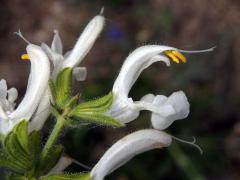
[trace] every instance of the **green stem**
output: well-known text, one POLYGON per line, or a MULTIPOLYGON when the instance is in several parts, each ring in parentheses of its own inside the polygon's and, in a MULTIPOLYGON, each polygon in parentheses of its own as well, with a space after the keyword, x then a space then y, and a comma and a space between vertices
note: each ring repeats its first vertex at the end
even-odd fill
POLYGON ((57 113, 56 115, 56 110, 53 109, 53 114, 55 115, 57 123, 56 121, 56 123, 53 130, 48 139, 42 151, 42 159, 45 159, 49 151, 56 142, 61 133, 62 130, 65 124, 65 118, 61 115, 57 113))

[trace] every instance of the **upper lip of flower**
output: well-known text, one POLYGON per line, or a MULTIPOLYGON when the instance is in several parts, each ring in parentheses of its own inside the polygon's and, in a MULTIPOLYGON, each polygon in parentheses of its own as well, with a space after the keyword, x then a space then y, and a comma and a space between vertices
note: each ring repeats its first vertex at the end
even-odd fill
MULTIPOLYGON (((29 77, 27 89, 24 98, 15 110, 7 114, 7 119, 9 119, 5 122, 8 123, 13 126, 19 122, 24 119, 29 120, 32 116, 37 107, 42 96, 48 85, 48 82, 50 74, 50 66, 48 58, 41 48, 35 45, 31 44, 30 43, 27 47, 27 52, 30 59, 31 65, 31 71, 29 77)), ((8 127, 10 128, 5 130, 7 131, 2 132, 3 134, 7 134, 9 130, 13 127, 8 127)))
POLYGON ((124 164, 136 155, 141 153, 155 148, 159 148, 166 147, 170 145, 172 141, 172 137, 166 133, 162 131, 160 131, 152 129, 143 129, 145 130, 140 130, 133 133, 124 137, 118 141, 111 147, 109 148, 94 167, 91 172, 91 177, 94 179, 100 180, 124 164))
POLYGON ((126 98, 131 88, 135 82, 142 71, 153 63, 158 61, 162 61, 169 65, 169 59, 163 54, 161 54, 165 51, 170 50, 176 50, 176 48, 166 46, 150 45, 146 45, 148 46, 143 46, 139 48, 138 48, 129 55, 125 61, 117 78, 113 86, 113 93, 122 95, 122 97, 126 98))

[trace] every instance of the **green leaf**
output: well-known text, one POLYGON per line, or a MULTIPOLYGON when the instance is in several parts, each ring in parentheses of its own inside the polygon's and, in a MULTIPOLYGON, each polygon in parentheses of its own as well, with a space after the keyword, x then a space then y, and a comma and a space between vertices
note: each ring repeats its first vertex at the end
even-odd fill
POLYGON ((70 97, 72 84, 72 68, 65 68, 59 73, 56 80, 55 89, 55 100, 56 106, 60 108, 63 107, 66 102, 70 97))
POLYGON ((29 136, 29 141, 31 142, 29 147, 30 149, 30 154, 33 160, 35 160, 35 163, 37 163, 36 161, 40 160, 39 159, 39 155, 41 151, 41 145, 40 145, 41 143, 40 138, 41 140, 39 131, 33 131, 29 136))
POLYGON ((25 171, 25 168, 21 166, 21 163, 20 165, 12 160, 8 155, 8 154, 3 151, 0 151, 0 167, 3 167, 15 170, 17 172, 21 173, 25 171))
POLYGON ((28 139, 28 123, 24 120, 22 121, 14 127, 13 131, 10 133, 8 135, 5 139, 4 144, 4 150, 7 155, 9 159, 13 163, 21 169, 28 170, 32 168, 32 161, 30 155, 28 139))
POLYGON ((62 145, 58 145, 56 146, 51 148, 45 159, 41 159, 40 166, 40 172, 43 174, 48 173, 56 164, 59 160, 63 152, 63 148, 64 149, 62 145))
POLYGON ((13 131, 13 132, 16 136, 18 141, 23 149, 28 153, 29 153, 28 135, 28 122, 24 120, 22 121, 17 125, 15 127, 13 131))
POLYGON ((10 134, 9 134, 5 140, 5 145, 4 147, 5 151, 8 155, 9 159, 15 163, 15 164, 19 164, 18 165, 26 170, 30 169, 31 167, 31 160, 29 158, 28 154, 26 154, 25 150, 22 148, 18 141, 18 139, 15 133, 13 132, 10 134))
POLYGON ((75 125, 78 123, 76 122, 83 123, 83 122, 99 124, 109 126, 118 127, 122 127, 125 125, 120 122, 116 120, 109 116, 107 116, 101 113, 89 112, 82 112, 77 115, 79 116, 73 116, 70 123, 71 125, 75 125))
POLYGON ((39 178, 41 179, 39 180, 91 180, 90 173, 77 173, 71 174, 63 173, 61 174, 55 174, 39 178))
POLYGON ((98 99, 89 101, 87 102, 82 103, 77 106, 72 110, 71 115, 76 116, 77 116, 83 112, 95 112, 102 113, 107 111, 112 104, 113 98, 113 94, 111 91, 109 94, 102 97, 98 99))

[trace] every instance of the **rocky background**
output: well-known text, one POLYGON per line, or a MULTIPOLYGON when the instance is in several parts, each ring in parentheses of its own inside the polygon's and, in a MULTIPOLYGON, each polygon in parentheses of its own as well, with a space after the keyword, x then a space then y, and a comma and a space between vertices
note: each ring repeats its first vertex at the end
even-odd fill
MULTIPOLYGON (((109 180, 125 180, 192 179, 231 180, 240 179, 240 114, 239 110, 240 104, 240 53, 239 49, 240 45, 239 31, 240 27, 240 2, 236 0, 187 0, 183 1, 169 0, 104 0, 100 1, 80 0, 43 1, 37 0, 0 0, 0 77, 6 79, 10 85, 18 88, 20 95, 19 102, 25 93, 29 70, 29 62, 19 60, 21 55, 25 52, 26 43, 14 34, 19 28, 30 42, 37 44, 44 42, 51 43, 54 29, 58 29, 62 38, 65 51, 71 49, 80 33, 90 19, 100 12, 100 8, 104 5, 106 21, 105 29, 90 52, 81 65, 88 67, 88 76, 86 81, 77 84, 76 89, 80 89, 85 99, 89 99, 103 95, 110 91, 121 66, 126 56, 137 47, 146 44, 161 44, 173 46, 182 49, 202 49, 217 46, 215 52, 195 55, 187 55, 188 64, 173 64, 169 69, 159 62, 145 70, 131 91, 130 96, 137 100, 147 93, 162 94, 169 95, 174 91, 182 89, 187 93, 191 106, 191 114, 187 119, 175 122, 167 131, 175 136, 189 140, 194 135, 204 152, 201 156, 198 151, 192 147, 176 142, 170 148, 162 150, 155 150, 139 155, 108 177, 109 180)), ((66 146, 66 154, 85 164, 92 167, 111 144, 121 137, 135 130, 149 127, 150 116, 148 112, 143 112, 141 118, 130 123, 128 127, 121 129, 114 129, 92 126, 82 127, 78 129, 68 129, 61 140, 66 146)), ((72 165, 67 169, 72 172, 86 170, 76 165, 72 165)), ((45 138, 53 125, 50 119, 43 133, 45 138)))

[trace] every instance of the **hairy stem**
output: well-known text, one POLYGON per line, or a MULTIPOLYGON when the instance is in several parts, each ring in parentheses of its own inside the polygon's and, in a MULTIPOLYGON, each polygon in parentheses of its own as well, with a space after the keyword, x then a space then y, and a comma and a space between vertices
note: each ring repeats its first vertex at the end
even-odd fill
POLYGON ((59 114, 54 108, 52 108, 52 112, 56 118, 56 123, 53 129, 53 130, 50 135, 42 151, 42 159, 45 159, 49 151, 56 142, 60 135, 63 128, 65 124, 65 120, 64 116, 59 114))

